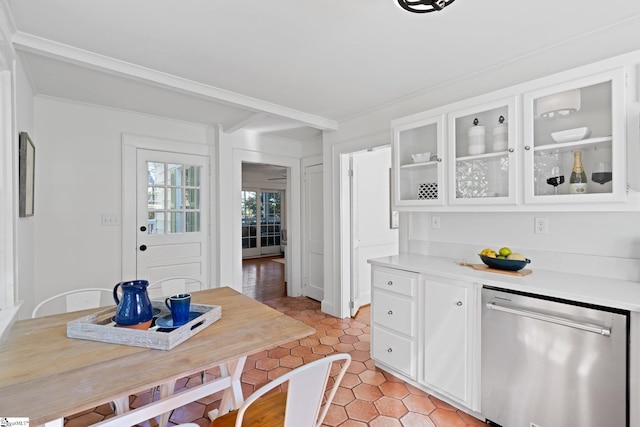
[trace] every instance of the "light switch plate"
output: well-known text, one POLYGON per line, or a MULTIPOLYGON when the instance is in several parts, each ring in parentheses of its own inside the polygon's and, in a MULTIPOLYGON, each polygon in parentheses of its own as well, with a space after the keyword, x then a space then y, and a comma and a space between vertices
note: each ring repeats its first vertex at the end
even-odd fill
POLYGON ((120 219, 119 215, 115 214, 102 214, 101 216, 101 220, 102 226, 120 226, 120 219))

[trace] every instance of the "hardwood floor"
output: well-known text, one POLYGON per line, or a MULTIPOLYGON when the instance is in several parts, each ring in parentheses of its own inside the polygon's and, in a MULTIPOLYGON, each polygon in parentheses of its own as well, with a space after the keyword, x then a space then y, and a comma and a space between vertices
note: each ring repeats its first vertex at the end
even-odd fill
POLYGON ((248 296, 258 301, 263 301, 286 296, 285 265, 281 262, 274 261, 284 259, 280 256, 274 256, 270 257, 266 257, 247 259, 243 259, 243 293, 248 296))

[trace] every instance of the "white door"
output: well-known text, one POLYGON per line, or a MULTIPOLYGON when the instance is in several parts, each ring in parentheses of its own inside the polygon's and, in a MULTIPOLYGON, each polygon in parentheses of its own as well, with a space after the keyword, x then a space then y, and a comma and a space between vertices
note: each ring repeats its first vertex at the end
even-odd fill
POLYGON ((146 279, 152 282, 164 278, 178 276, 196 277, 204 283, 208 283, 208 272, 209 196, 209 168, 208 157, 142 149, 137 149, 136 154, 136 238, 137 250, 136 268, 137 277, 146 279))
POLYGON ((355 153, 351 156, 351 285, 351 316, 355 316, 360 306, 371 304, 371 277, 370 266, 367 261, 369 259, 398 253, 398 229, 390 229, 390 182, 391 148, 387 146, 370 151, 355 153))
POLYGON ((323 222, 323 165, 314 165, 305 168, 304 177, 305 188, 304 195, 304 245, 303 268, 303 286, 302 291, 303 295, 322 302, 324 295, 324 244, 323 235, 324 231, 323 222))
POLYGON ((281 231, 284 209, 283 210, 284 191, 277 190, 251 189, 243 189, 242 194, 242 250, 243 258, 255 257, 267 255, 275 255, 281 253, 281 231))

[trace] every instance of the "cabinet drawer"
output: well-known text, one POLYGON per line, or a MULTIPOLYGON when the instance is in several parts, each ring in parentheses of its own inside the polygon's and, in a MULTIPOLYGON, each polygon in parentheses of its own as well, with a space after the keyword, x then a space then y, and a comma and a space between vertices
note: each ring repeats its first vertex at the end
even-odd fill
POLYGON ((414 296, 416 290, 417 274, 406 272, 400 270, 382 269, 377 268, 373 272, 373 287, 408 296, 414 296))
POLYGON ((403 297, 396 296, 378 291, 374 291, 372 306, 372 318, 373 322, 394 330, 405 335, 415 336, 413 317, 414 309, 414 302, 403 297))
POLYGON ((410 339, 404 338, 374 326, 373 329, 372 352, 372 357, 377 360, 415 379, 416 364, 414 354, 414 341, 410 339))

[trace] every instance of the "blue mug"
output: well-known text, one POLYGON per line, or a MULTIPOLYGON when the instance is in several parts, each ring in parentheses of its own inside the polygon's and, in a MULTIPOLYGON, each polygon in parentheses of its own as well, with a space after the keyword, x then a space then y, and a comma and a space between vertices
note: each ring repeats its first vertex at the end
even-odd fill
POLYGON ((165 305, 170 309, 172 317, 173 326, 179 326, 184 325, 188 321, 190 309, 190 303, 191 295, 187 293, 184 293, 171 296, 165 299, 165 305))

